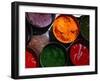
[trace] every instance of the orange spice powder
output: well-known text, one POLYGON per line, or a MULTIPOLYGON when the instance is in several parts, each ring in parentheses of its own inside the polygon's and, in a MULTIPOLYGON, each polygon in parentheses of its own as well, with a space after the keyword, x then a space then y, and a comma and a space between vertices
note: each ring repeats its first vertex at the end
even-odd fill
POLYGON ((77 22, 75 17, 66 15, 62 15, 58 16, 55 20, 53 24, 53 31, 54 35, 57 39, 58 40, 63 43, 70 43, 74 41, 77 37, 79 33, 79 31, 78 22, 77 22))

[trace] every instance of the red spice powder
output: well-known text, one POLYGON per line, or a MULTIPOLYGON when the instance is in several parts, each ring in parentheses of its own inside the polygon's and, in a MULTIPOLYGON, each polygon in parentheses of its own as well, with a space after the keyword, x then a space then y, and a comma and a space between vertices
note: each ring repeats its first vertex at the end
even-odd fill
POLYGON ((26 49, 25 62, 25 68, 34 68, 38 66, 37 60, 34 54, 33 54, 27 50, 26 49))
POLYGON ((70 56, 71 60, 74 65, 89 65, 89 52, 88 48, 84 45, 83 45, 80 43, 73 45, 70 50, 70 56))

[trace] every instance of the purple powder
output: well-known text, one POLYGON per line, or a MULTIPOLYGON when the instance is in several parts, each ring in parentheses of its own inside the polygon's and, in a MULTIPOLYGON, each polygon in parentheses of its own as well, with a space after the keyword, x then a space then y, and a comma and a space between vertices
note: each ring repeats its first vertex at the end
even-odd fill
POLYGON ((38 13, 29 13, 31 12, 27 13, 27 18, 29 22, 33 25, 38 26, 36 27, 42 28, 48 26, 50 23, 51 25, 52 19, 52 15, 51 14, 47 14, 41 13, 42 14, 38 13))

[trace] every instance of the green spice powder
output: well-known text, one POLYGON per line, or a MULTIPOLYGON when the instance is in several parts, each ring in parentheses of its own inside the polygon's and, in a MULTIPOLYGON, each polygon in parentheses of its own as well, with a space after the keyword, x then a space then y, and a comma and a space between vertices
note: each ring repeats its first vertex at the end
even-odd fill
POLYGON ((89 40, 89 16, 82 16, 81 19, 81 25, 80 23, 81 27, 81 33, 83 37, 87 40, 89 40))
POLYGON ((64 66, 66 61, 65 52, 63 49, 55 45, 51 44, 52 45, 49 45, 43 49, 43 50, 40 57, 40 62, 41 66, 46 67, 51 67, 60 66, 64 66))

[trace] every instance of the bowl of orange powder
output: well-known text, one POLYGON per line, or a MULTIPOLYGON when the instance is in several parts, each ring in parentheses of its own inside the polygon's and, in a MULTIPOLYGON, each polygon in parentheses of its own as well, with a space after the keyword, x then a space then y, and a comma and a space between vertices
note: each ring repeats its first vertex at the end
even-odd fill
POLYGON ((52 26, 51 30, 54 37, 57 41, 63 44, 69 44, 75 41, 77 38, 79 34, 80 29, 78 20, 77 19, 77 18, 71 15, 60 15, 57 17, 56 18, 53 23, 52 26))

